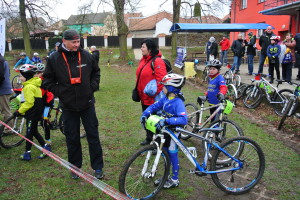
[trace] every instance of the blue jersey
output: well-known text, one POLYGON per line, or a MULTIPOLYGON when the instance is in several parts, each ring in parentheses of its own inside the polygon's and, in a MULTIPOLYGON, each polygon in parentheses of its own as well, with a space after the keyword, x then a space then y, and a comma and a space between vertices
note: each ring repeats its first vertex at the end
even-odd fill
POLYGON ((32 64, 32 62, 27 55, 26 57, 22 59, 22 58, 15 64, 14 68, 15 68, 20 65, 27 64, 32 64))
POLYGON ((158 111, 163 110, 163 112, 166 118, 166 123, 170 125, 186 125, 188 121, 187 118, 185 106, 183 101, 181 98, 177 97, 173 99, 168 99, 168 97, 164 97, 157 102, 149 106, 142 114, 148 117, 151 114, 158 111))
POLYGON ((220 93, 220 86, 224 85, 225 87, 226 85, 226 84, 223 76, 220 74, 213 78, 209 78, 209 81, 207 94, 208 102, 211 104, 218 104, 219 102, 219 101, 216 95, 220 93))
POLYGON ((280 55, 281 51, 281 49, 280 45, 276 44, 270 44, 267 49, 267 53, 268 57, 270 57, 274 56, 276 58, 280 55))

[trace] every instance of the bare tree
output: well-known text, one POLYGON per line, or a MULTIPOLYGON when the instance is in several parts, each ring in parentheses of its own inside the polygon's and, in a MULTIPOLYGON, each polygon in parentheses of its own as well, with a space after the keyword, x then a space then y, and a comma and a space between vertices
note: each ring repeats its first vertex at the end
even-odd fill
POLYGON ((78 21, 80 26, 79 33, 81 37, 82 33, 82 32, 85 26, 86 22, 88 22, 88 14, 92 13, 91 7, 91 3, 93 2, 89 2, 85 4, 79 7, 78 6, 78 11, 79 13, 77 21, 78 21))

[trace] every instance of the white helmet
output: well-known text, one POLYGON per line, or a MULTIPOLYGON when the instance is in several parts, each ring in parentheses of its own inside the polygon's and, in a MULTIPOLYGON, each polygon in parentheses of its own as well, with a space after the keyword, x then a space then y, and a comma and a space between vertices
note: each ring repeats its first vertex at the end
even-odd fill
POLYGON ((280 40, 280 36, 271 36, 270 40, 275 40, 279 41, 280 40))
POLYGON ((42 63, 36 63, 35 65, 37 69, 37 72, 43 72, 45 69, 45 65, 42 63))
POLYGON ((18 67, 18 71, 25 73, 34 73, 32 74, 36 73, 37 69, 35 65, 27 64, 22 65, 19 69, 18 67))
POLYGON ((160 83, 166 86, 172 86, 176 88, 180 88, 184 86, 185 82, 185 77, 181 75, 173 73, 169 74, 167 74, 162 80, 160 83))
POLYGON ((38 56, 40 55, 36 52, 32 55, 34 56, 38 56))

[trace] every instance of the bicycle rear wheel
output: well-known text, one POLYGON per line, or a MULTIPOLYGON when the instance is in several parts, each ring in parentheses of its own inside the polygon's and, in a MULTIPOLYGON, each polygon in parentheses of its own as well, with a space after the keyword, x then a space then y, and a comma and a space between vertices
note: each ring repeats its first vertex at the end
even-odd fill
POLYGON ((217 150, 213 156, 211 163, 210 171, 227 170, 234 168, 239 168, 239 169, 232 171, 216 173, 211 175, 213 181, 218 188, 227 193, 232 194, 242 194, 247 192, 253 188, 261 179, 263 175, 265 167, 265 159, 263 151, 257 143, 251 139, 244 137, 235 137, 237 138, 232 138, 226 141, 220 145, 225 151, 231 155, 236 152, 237 146, 243 145, 243 149, 240 153, 233 157, 239 160, 242 164, 242 166, 219 150, 217 150), (225 164, 219 164, 217 161, 221 159, 223 160, 227 157, 230 161, 225 164))
POLYGON ((19 89, 23 87, 22 83, 20 79, 20 75, 15 75, 17 76, 14 76, 11 83, 12 83, 12 88, 15 89, 19 89))
MULTIPOLYGON (((199 120, 199 112, 195 113, 198 109, 196 105, 192 104, 186 104, 185 106, 188 117, 188 124, 183 128, 186 130, 194 133, 196 126, 199 120)), ((181 138, 184 140, 186 140, 190 138, 192 136, 182 133, 181 134, 181 138)))
MULTIPOLYGON (((63 114, 61 114, 59 118, 59 127, 61 132, 65 135, 64 130, 63 118, 63 114)), ((86 137, 86 133, 83 125, 81 121, 80 122, 80 138, 82 138, 86 137)))
POLYGON ((289 113, 294 103, 294 99, 290 99, 288 102, 284 112, 283 111, 282 117, 278 126, 278 130, 282 130, 281 129, 283 126, 284 122, 288 116, 289 113))
MULTIPOLYGON (((218 143, 221 143, 230 138, 244 136, 243 130, 233 121, 228 119, 224 120, 220 120, 212 122, 209 126, 209 128, 223 128, 223 130, 221 133, 215 134, 214 135, 214 141, 218 143)), ((204 152, 206 151, 207 147, 207 142, 203 140, 203 146, 204 152)), ((203 138, 204 136, 207 140, 209 136, 209 132, 205 132, 203 136, 203 138)), ((242 146, 240 146, 236 149, 236 153, 233 155, 236 155, 242 148, 242 146)), ((209 154, 209 158, 212 158, 212 155, 210 151, 209 154)))
POLYGON ((245 90, 245 98, 243 100, 244 105, 248 108, 253 109, 259 106, 262 100, 263 95, 262 90, 258 87, 254 85, 249 85, 245 90))
MULTIPOLYGON (((17 146, 18 146, 25 140, 17 134, 7 129, 7 131, 3 125, 1 125, 0 128, 0 145, 7 149, 17 146)), ((24 136, 26 135, 26 120, 23 116, 17 117, 12 116, 3 123, 10 125, 11 125, 11 128, 20 134, 24 136)))
POLYGON ((240 75, 238 75, 234 74, 233 79, 233 84, 237 87, 239 87, 241 82, 241 78, 240 75))
POLYGON ((131 198, 138 199, 150 199, 157 195, 162 188, 169 174, 170 164, 170 160, 168 154, 164 149, 161 155, 156 154, 155 156, 153 153, 157 148, 156 145, 148 145, 141 148, 135 153, 126 161, 124 166, 119 177, 119 191, 131 198), (151 171, 153 167, 155 158, 160 155, 154 177, 151 176, 151 171), (160 180, 159 185, 155 184, 155 180, 160 180))
MULTIPOLYGON (((283 114, 286 109, 289 99, 289 94, 293 94, 293 91, 288 89, 281 89, 274 97, 274 102, 276 103, 272 104, 272 105, 276 114, 280 116, 283 116, 283 114)), ((298 99, 296 99, 295 104, 295 106, 291 114, 294 114, 296 112, 298 104, 298 99)), ((289 113, 288 111, 288 116, 290 116, 289 113)))
POLYGON ((225 96, 226 98, 227 99, 236 105, 237 93, 237 91, 235 85, 231 84, 230 83, 227 87, 227 92, 225 96))
POLYGON ((240 99, 244 94, 244 92, 246 88, 248 85, 249 84, 244 84, 240 85, 237 89, 237 99, 240 99))

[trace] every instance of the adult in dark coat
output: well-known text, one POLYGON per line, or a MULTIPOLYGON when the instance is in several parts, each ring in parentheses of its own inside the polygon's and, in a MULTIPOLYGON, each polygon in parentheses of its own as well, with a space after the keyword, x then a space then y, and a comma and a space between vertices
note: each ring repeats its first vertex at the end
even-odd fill
MULTIPOLYGON (((63 43, 59 46, 58 51, 51 54, 47 62, 47 65, 43 75, 44 79, 43 86, 59 98, 63 114, 64 129, 68 151, 68 161, 80 169, 82 165, 82 152, 80 136, 80 121, 82 121, 87 137, 89 147, 90 159, 92 168, 95 170, 95 176, 100 180, 103 176, 103 161, 102 150, 99 138, 98 127, 98 121, 95 110, 95 105, 94 92, 99 90, 100 74, 99 66, 90 53, 84 50, 80 46, 80 38, 78 34, 75 30, 70 29, 63 32, 63 43)), ((78 174, 72 173, 71 176, 75 179, 79 178, 78 174)))
POLYGON ((242 58, 244 56, 245 50, 245 43, 243 39, 242 40, 243 35, 242 34, 238 34, 238 39, 234 41, 233 42, 231 46, 231 50, 233 51, 234 55, 234 61, 231 69, 232 71, 236 70, 235 73, 238 74, 239 74, 239 68, 241 64, 242 58))
POLYGON ((91 52, 93 57, 97 63, 98 65, 100 57, 100 53, 99 50, 96 49, 96 46, 91 46, 91 52))
POLYGON ((251 32, 249 32, 248 34, 249 40, 250 41, 246 43, 247 49, 247 55, 248 71, 248 75, 252 75, 253 71, 253 65, 254 57, 256 54, 256 36, 251 32))

